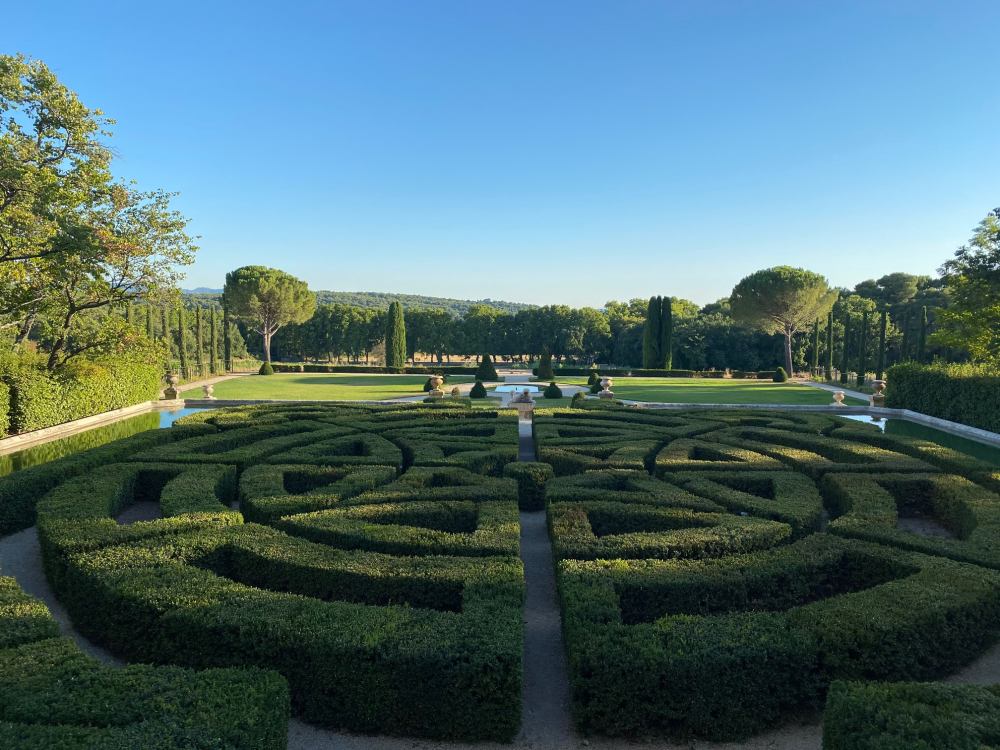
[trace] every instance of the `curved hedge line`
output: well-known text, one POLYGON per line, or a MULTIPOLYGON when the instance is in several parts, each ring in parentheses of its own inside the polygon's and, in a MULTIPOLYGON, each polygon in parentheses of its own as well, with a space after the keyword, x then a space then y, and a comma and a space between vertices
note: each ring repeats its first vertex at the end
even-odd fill
POLYGON ((993 490, 997 470, 975 459, 925 441, 883 434, 875 428, 834 416, 749 411, 645 412, 604 404, 591 408, 536 414, 535 430, 541 460, 550 462, 556 476, 546 483, 546 504, 555 553, 576 724, 585 733, 632 737, 653 735, 735 741, 771 727, 804 709, 817 709, 834 679, 920 680, 946 675, 975 657, 1000 636, 1000 576, 995 560, 1000 544, 1000 497, 993 490), (924 537, 895 524, 913 508, 953 532, 954 539, 924 537))
POLYGON ((0 365, 0 379, 9 391, 9 432, 19 433, 51 426, 100 413, 156 399, 160 390, 162 371, 158 366, 118 360, 109 360, 62 372, 53 373, 32 362, 5 362, 0 365))
POLYGON ((400 437, 474 440, 480 453, 503 449, 513 417, 450 407, 268 406, 193 415, 164 433, 194 431, 175 441, 137 444, 96 471, 79 471, 55 484, 38 503, 38 528, 47 575, 81 633, 128 660, 201 668, 246 665, 277 670, 288 680, 294 713, 313 723, 356 731, 466 740, 510 740, 520 724, 523 571, 518 555, 517 485, 515 480, 488 476, 454 466, 421 466, 418 454, 404 472, 400 437), (156 501, 165 517, 126 525, 114 520, 130 503, 156 501), (245 515, 273 525, 248 524, 232 504, 238 500, 245 515))
POLYGON ((250 668, 195 671, 174 667, 128 666, 121 668, 106 667, 82 652, 69 638, 59 637, 59 628, 43 604, 23 593, 12 578, 0 578, 0 746, 7 748, 57 748, 61 750, 92 750, 96 748, 154 748, 158 750, 243 750, 250 747, 262 750, 285 750, 290 702, 287 683, 275 672, 250 668))
POLYGON ((887 372, 886 407, 908 409, 929 415, 995 432, 1000 432, 1000 374, 990 374, 965 366, 929 365, 907 362, 890 367, 887 372))

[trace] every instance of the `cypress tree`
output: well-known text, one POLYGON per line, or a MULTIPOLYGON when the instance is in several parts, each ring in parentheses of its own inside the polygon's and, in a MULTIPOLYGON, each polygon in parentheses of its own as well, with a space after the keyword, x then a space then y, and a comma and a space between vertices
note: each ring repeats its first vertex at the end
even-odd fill
POLYGON ((204 374, 203 369, 204 365, 203 356, 203 346, 204 342, 202 324, 202 311, 200 306, 195 308, 196 312, 195 339, 195 364, 199 378, 204 374))
POLYGON ((178 347, 181 376, 187 380, 190 376, 187 357, 186 344, 185 316, 183 303, 178 308, 178 347))
POLYGON ((172 357, 172 351, 173 349, 170 332, 169 317, 169 311, 168 306, 164 305, 161 309, 161 339, 167 342, 168 350, 168 356, 172 357))
POLYGON ((886 346, 887 324, 887 310, 883 308, 880 315, 880 328, 878 349, 877 358, 877 366, 876 379, 880 380, 883 378, 886 362, 886 346))
POLYGON ((538 368, 537 376, 540 380, 547 381, 551 381, 555 379, 555 377, 552 365, 552 355, 546 350, 541 356, 538 368))
POLYGON ((827 346, 826 355, 825 378, 827 381, 832 380, 833 366, 834 359, 833 342, 834 327, 833 312, 828 313, 827 326, 827 346))
POLYGON ((900 352, 900 361, 905 361, 909 359, 909 340, 910 318, 910 311, 906 310, 903 315, 902 324, 902 338, 900 352))
POLYGON ((651 296, 648 303, 646 318, 643 335, 643 369, 655 369, 660 359, 659 349, 661 330, 661 322, 660 322, 662 303, 659 297, 651 296))
POLYGON ((232 347, 232 340, 231 336, 229 311, 228 306, 224 304, 223 307, 223 367, 224 371, 229 372, 233 370, 232 347))
POLYGON ((857 379, 857 384, 859 387, 864 385, 865 381, 867 365, 867 340, 869 317, 868 311, 864 311, 862 315, 862 320, 861 329, 859 333, 859 357, 857 379))
POLYGON ((154 337, 154 328, 152 306, 147 301, 146 306, 146 335, 148 339, 152 341, 154 337))
POLYGON ((843 347, 841 363, 840 383, 846 385, 848 382, 849 358, 850 324, 850 317, 848 313, 844 320, 844 328, 843 347))
POLYGON ((668 370, 672 369, 672 342, 673 332, 672 309, 672 297, 665 297, 661 299, 660 320, 659 353, 659 361, 657 367, 668 370))
POLYGON ((392 370, 401 370, 405 368, 406 354, 406 341, 405 324, 402 306, 398 301, 393 301, 389 307, 386 324, 385 341, 386 367, 392 370))
POLYGON ((491 357, 488 353, 484 353, 481 358, 480 362, 474 377, 478 381, 485 381, 494 382, 500 380, 491 357))
POLYGON ((217 323, 216 319, 217 315, 214 307, 210 309, 210 337, 209 366, 210 374, 215 375, 218 371, 218 360, 217 356, 218 352, 217 323))
POLYGON ((926 354, 926 342, 928 330, 928 318, 927 307, 923 305, 921 313, 921 318, 918 343, 917 358, 919 362, 924 363, 926 354))
POLYGON ((812 372, 813 377, 817 377, 819 372, 819 344, 820 340, 819 335, 819 320, 817 319, 814 323, 813 329, 812 372))

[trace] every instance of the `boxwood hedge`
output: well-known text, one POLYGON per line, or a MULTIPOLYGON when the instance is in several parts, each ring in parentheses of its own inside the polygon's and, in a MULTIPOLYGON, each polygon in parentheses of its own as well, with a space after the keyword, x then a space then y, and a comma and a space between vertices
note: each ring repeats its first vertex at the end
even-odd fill
POLYGON ((1000 740, 1000 685, 986 686, 933 683, 869 683, 838 681, 833 684, 828 694, 824 716, 823 750, 979 750, 996 746, 1000 740))
POLYGON ((265 750, 283 750, 287 744, 289 697, 287 682, 275 672, 252 668, 193 670, 171 667, 136 665, 119 668, 105 666, 81 652, 70 639, 59 637, 59 629, 43 604, 25 595, 11 578, 0 578, 0 747, 75 750, 102 748, 155 748, 159 750, 242 750, 249 747, 265 750))

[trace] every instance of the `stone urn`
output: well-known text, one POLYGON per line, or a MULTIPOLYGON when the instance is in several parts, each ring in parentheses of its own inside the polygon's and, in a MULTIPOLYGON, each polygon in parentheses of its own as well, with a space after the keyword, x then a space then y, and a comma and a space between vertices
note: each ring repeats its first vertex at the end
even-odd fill
POLYGON ((874 380, 872 383, 874 390, 870 400, 873 407, 884 407, 885 403, 885 398, 886 380, 874 380))
POLYGON ((842 406, 845 398, 845 392, 838 390, 833 393, 833 400, 835 406, 842 406))
POLYGON ((168 373, 165 377, 165 382, 168 384, 164 391, 164 399, 169 400, 175 400, 179 398, 180 393, 177 387, 180 377, 175 373, 168 373))
POLYGON ((614 394, 611 390, 613 383, 613 378, 605 376, 601 379, 600 383, 602 390, 598 393, 598 397, 604 399, 614 399, 614 394))
POLYGON ((515 396, 511 399, 510 403, 518 412, 519 420, 528 420, 532 419, 535 403, 529 391, 525 388, 521 393, 515 396))
POLYGON ((216 400, 216 397, 214 395, 214 385, 210 383, 202 386, 203 395, 203 399, 208 400, 216 400))
POLYGON ((439 375, 433 375, 428 379, 432 387, 428 394, 429 398, 443 398, 444 393, 441 387, 444 381, 443 377, 439 375))

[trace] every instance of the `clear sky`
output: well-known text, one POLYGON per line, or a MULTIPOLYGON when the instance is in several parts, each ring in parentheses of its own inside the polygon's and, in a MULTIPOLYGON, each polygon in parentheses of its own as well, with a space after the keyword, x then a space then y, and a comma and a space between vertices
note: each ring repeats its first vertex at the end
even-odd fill
POLYGON ((277 266, 308 280, 313 289, 381 291, 599 306, 609 299, 665 294, 712 302, 753 269, 780 264, 802 265, 844 286, 897 270, 932 274, 1000 199, 1000 2, 801 2, 450 0, 286 2, 125 2, 5 2, 0 21, 0 49, 41 58, 86 102, 119 120, 115 130, 116 172, 145 186, 175 190, 202 248, 184 286, 220 287, 226 271, 249 262, 277 266))

